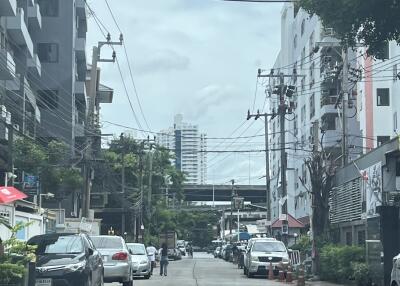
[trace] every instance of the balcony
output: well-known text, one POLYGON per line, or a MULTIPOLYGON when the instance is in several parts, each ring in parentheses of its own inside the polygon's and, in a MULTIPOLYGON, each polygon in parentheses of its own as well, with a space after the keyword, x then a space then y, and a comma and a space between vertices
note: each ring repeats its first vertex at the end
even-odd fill
POLYGON ((17 74, 11 79, 7 80, 4 81, 4 88, 8 91, 15 92, 20 90, 20 76, 21 75, 17 74))
POLYGON ((81 81, 76 81, 75 84, 75 99, 78 101, 82 101, 86 102, 86 91, 85 82, 81 81))
POLYGON ((30 71, 31 72, 35 75, 39 77, 41 77, 41 63, 37 54, 33 54, 35 55, 30 59, 27 59, 27 66, 30 71))
POLYGON ((114 90, 104 85, 100 84, 99 87, 98 93, 97 94, 97 98, 99 103, 112 103, 114 90))
POLYGON ((75 127, 74 129, 75 133, 75 137, 81 137, 85 136, 85 127, 83 123, 77 122, 76 124, 75 122, 75 127))
POLYGON ((75 54, 78 61, 86 61, 86 52, 85 47, 86 49, 86 39, 84 38, 76 38, 75 41, 75 54))
POLYGON ((326 96, 322 95, 321 100, 321 115, 322 115, 330 113, 337 113, 337 108, 336 110, 335 106, 337 100, 337 96, 336 95, 332 96, 326 96))
POLYGON ((9 35, 12 39, 12 43, 14 44, 26 46, 30 57, 33 57, 34 53, 34 46, 31 38, 26 24, 24 20, 24 10, 20 8, 17 8, 17 12, 16 16, 10 16, 6 17, 6 21, 7 31, 9 35))
POLYGON ((39 6, 40 5, 36 4, 33 6, 29 6, 28 9, 28 23, 33 27, 38 30, 40 30, 42 26, 42 19, 39 6))
POLYGON ((17 5, 17 1, 15 0, 0 0, 0 16, 16 16, 17 5))
POLYGON ((76 0, 75 4, 76 6, 76 13, 78 17, 82 18, 86 18, 86 5, 84 0, 76 0))
POLYGON ((14 78, 16 70, 15 69, 15 63, 11 54, 5 49, 1 49, 0 52, 0 79, 3 80, 10 80, 14 78))

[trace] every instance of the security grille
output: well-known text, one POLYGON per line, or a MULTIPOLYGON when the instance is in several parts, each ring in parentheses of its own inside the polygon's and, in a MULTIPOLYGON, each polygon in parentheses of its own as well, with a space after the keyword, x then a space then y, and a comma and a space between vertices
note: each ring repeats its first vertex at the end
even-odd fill
POLYGON ((360 179, 358 178, 353 180, 339 186, 335 188, 331 191, 330 200, 330 219, 332 224, 343 222, 347 222, 361 219, 362 209, 362 204, 360 186, 360 179))

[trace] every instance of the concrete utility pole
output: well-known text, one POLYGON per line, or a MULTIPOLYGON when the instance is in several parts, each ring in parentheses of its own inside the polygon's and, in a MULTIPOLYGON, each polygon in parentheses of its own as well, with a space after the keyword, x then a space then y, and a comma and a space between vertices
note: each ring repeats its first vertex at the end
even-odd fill
POLYGON ((280 219, 282 220, 282 239, 286 246, 287 245, 288 223, 288 213, 287 202, 288 198, 287 193, 286 174, 287 166, 287 154, 285 150, 286 141, 285 120, 285 114, 292 114, 295 105, 287 104, 286 98, 290 98, 294 95, 295 91, 295 86, 285 85, 285 78, 289 78, 297 80, 297 77, 305 77, 299 74, 294 70, 292 75, 288 75, 281 73, 275 75, 273 70, 271 70, 270 74, 263 75, 261 71, 262 70, 258 70, 258 77, 279 78, 279 85, 275 87, 272 93, 279 96, 279 100, 278 113, 280 120, 280 140, 281 162, 281 168, 280 172, 281 178, 281 194, 282 208, 281 215, 280 219))
POLYGON ((98 46, 94 46, 93 50, 91 72, 91 78, 89 88, 88 100, 89 104, 88 112, 86 122, 85 134, 86 140, 86 147, 84 151, 83 158, 83 168, 84 186, 82 200, 82 217, 89 217, 90 204, 91 182, 92 181, 93 173, 91 162, 93 159, 92 149, 91 146, 93 142, 92 136, 95 132, 95 112, 97 88, 97 68, 99 62, 115 62, 116 55, 114 50, 112 55, 112 59, 101 59, 100 56, 101 49, 104 45, 108 45, 112 46, 117 45, 122 45, 123 38, 121 33, 119 42, 112 42, 110 34, 108 34, 106 42, 98 42, 98 46))
POLYGON ((265 176, 266 180, 266 200, 267 216, 267 220, 270 221, 271 219, 271 203, 270 182, 270 175, 269 158, 270 160, 269 154, 270 150, 269 149, 269 138, 268 134, 269 130, 268 123, 268 117, 274 118, 277 114, 275 113, 266 113, 262 114, 258 111, 257 110, 257 114, 250 114, 250 112, 248 109, 247 120, 249 120, 254 117, 257 121, 260 117, 264 117, 265 133, 265 151, 266 157, 265 155, 266 162, 265 166, 266 174, 265 176))
POLYGON ((348 159, 347 136, 347 114, 346 110, 347 110, 349 88, 348 81, 348 70, 349 66, 348 57, 348 52, 346 47, 344 47, 342 51, 343 66, 342 85, 342 166, 344 166, 348 163, 348 159))
POLYGON ((235 181, 233 178, 231 181, 232 186, 231 191, 231 201, 230 216, 229 223, 230 231, 230 235, 232 234, 232 230, 233 216, 233 199, 235 195, 234 186, 235 181))
POLYGON ((148 151, 149 159, 149 168, 148 195, 147 200, 148 198, 148 203, 147 214, 149 219, 151 218, 152 204, 152 182, 153 162, 153 154, 152 150, 156 145, 155 141, 156 141, 154 137, 154 140, 150 141, 150 139, 148 136, 147 142, 149 146, 149 153, 148 151))

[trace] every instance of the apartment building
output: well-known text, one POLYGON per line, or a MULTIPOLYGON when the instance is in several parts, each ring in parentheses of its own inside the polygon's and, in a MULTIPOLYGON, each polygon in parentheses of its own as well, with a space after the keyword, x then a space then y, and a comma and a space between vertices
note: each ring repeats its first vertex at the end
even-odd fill
MULTIPOLYGON (((358 68, 362 73, 362 80, 357 84, 358 88, 359 99, 357 103, 358 116, 363 138, 364 153, 366 153, 399 135, 400 91, 400 47, 394 42, 390 42, 386 47, 383 60, 374 60, 369 57, 358 57, 358 68)), ((359 48, 359 54, 365 54, 365 48, 359 48)))
POLYGON ((160 133, 157 137, 157 143, 173 152, 174 156, 173 164, 180 170, 186 173, 187 184, 205 184, 207 180, 207 139, 206 134, 200 133, 198 126, 183 121, 183 115, 179 114, 174 117, 174 126, 160 132, 160 133))
POLYGON ((0 105, 1 113, 0 136, 1 146, 0 144, 1 170, 10 170, 9 150, 7 148, 8 140, 23 134, 23 135, 34 138, 41 123, 41 112, 38 106, 38 102, 36 94, 36 90, 38 82, 37 79, 41 74, 41 64, 35 49, 35 45, 37 40, 36 33, 40 32, 42 27, 42 22, 41 15, 38 3, 32 0, 19 1, 13 0, 8 0, 0 2, 0 105))
POLYGON ((42 69, 42 73, 38 81, 37 91, 42 122, 38 135, 43 138, 59 138, 69 145, 73 154, 74 149, 82 147, 78 139, 84 135, 84 127, 87 107, 86 100, 86 52, 87 12, 84 0, 38 0, 42 22, 42 29, 34 31, 35 39, 35 47, 42 69))
MULTIPOLYGON (((285 4, 282 11, 281 22, 281 49, 274 66, 274 74, 283 73, 287 75, 295 75, 291 78, 286 78, 285 84, 297 88, 292 97, 287 97, 287 103, 293 107, 291 114, 286 115, 285 126, 285 148, 287 156, 287 167, 286 176, 288 213, 299 219, 304 218, 306 222, 310 214, 311 198, 302 181, 309 187, 310 180, 304 160, 308 157, 313 148, 323 149, 330 154, 332 159, 341 162, 342 120, 343 109, 338 99, 340 94, 341 78, 337 76, 343 61, 339 42, 335 39, 332 29, 323 27, 318 17, 309 15, 304 11, 295 8, 293 4, 285 4)), ((356 87, 349 86, 349 101, 346 107, 347 131, 347 142, 349 149, 348 157, 350 161, 362 154, 362 142, 360 129, 356 114, 356 104, 357 92, 356 87)), ((272 219, 278 218, 281 212, 282 205, 285 201, 282 197, 281 191, 280 173, 281 159, 279 151, 272 151, 271 156, 271 213, 272 219)), ((281 123, 279 116, 271 120, 270 127, 271 136, 270 145, 273 150, 279 149, 281 140, 279 132, 281 123)), ((270 100, 270 113, 278 110, 278 97, 272 93, 270 100)), ((356 67, 356 53, 349 49, 350 68, 356 67)), ((271 89, 280 83, 278 79, 271 82, 271 89)))

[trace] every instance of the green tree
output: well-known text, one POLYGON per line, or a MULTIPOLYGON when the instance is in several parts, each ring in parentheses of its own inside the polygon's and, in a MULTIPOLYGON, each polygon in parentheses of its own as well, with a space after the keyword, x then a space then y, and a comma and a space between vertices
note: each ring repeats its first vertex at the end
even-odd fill
POLYGON ((81 188, 83 180, 79 169, 73 168, 70 162, 70 153, 68 147, 65 143, 55 140, 50 141, 46 146, 41 145, 30 139, 26 138, 16 139, 14 143, 13 154, 15 167, 19 170, 32 175, 36 175, 40 177, 41 188, 43 193, 51 192, 55 192, 58 197, 62 197, 67 193, 81 188))
POLYGON ((354 48, 358 41, 368 47, 368 53, 378 58, 383 58, 385 44, 389 41, 393 40, 400 44, 400 5, 399 1, 387 0, 300 0, 300 6, 310 13, 318 15, 321 19, 324 27, 333 28, 344 45, 354 48))

